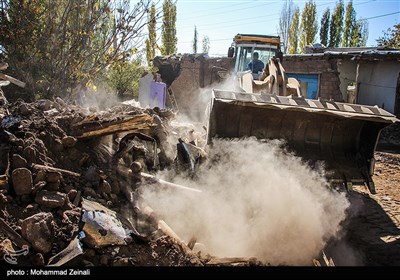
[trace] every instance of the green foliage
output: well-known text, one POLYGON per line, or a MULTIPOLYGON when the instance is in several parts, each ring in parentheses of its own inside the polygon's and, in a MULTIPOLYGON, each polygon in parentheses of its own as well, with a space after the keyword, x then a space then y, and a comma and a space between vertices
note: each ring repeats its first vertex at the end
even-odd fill
POLYGON ((163 55, 167 55, 176 53, 177 49, 176 23, 176 5, 170 0, 164 0, 163 7, 163 19, 161 37, 162 41, 161 54, 163 55))
POLYGON ((342 39, 341 46, 344 47, 349 47, 353 46, 352 42, 353 44, 352 36, 357 35, 358 32, 355 30, 357 29, 356 22, 356 13, 354 9, 352 0, 350 1, 349 1, 346 7, 344 22, 343 36, 342 39))
POLYGON ((339 1, 336 5, 336 6, 332 15, 330 27, 330 34, 329 47, 337 47, 340 45, 343 29, 343 23, 344 7, 343 0, 339 0, 339 1))
POLYGON ((193 46, 193 53, 196 54, 197 52, 198 36, 198 32, 196 27, 195 25, 194 31, 193 46))
POLYGON ((208 36, 203 36, 202 45, 202 52, 207 54, 209 53, 210 45, 210 41, 208 36))
POLYGON ((150 68, 153 65, 152 60, 154 59, 156 52, 156 11, 155 6, 153 3, 150 10, 150 14, 148 18, 148 33, 149 31, 148 39, 146 39, 146 55, 147 63, 150 68))
POLYGON ((302 14, 302 17, 300 27, 300 51, 303 52, 305 46, 314 43, 318 28, 316 8, 316 5, 314 1, 310 0, 305 4, 302 14))
POLYGON ((107 80, 108 83, 111 88, 116 91, 117 95, 120 97, 127 95, 138 96, 139 86, 139 80, 146 71, 145 67, 141 65, 141 59, 137 59, 132 61, 124 60, 119 61, 113 64, 108 71, 107 80))
POLYGON ((298 52, 298 39, 299 27, 300 11, 298 7, 296 7, 293 16, 292 23, 290 27, 289 36, 289 54, 294 54, 298 52))
POLYGON ((330 10, 328 7, 323 14, 322 16, 320 30, 319 36, 320 38, 320 43, 327 47, 328 43, 329 32, 330 20, 330 10))
POLYGON ((352 31, 351 40, 351 44, 350 46, 358 47, 362 47, 366 46, 367 41, 368 37, 368 21, 363 19, 361 19, 356 21, 354 27, 352 31))
POLYGON ((55 95, 61 96, 74 94, 74 89, 86 84, 105 74, 108 67, 114 63, 125 60, 135 54, 139 45, 143 30, 147 23, 146 19, 150 6, 150 1, 144 0, 135 2, 134 7, 129 7, 130 0, 118 0, 114 1, 102 0, 88 0, 84 1, 68 0, 58 0, 56 6, 53 1, 39 0, 0 0, 0 34, 0 44, 4 49, 4 56, 9 64, 13 75, 27 83, 27 95, 32 97, 38 94, 42 97, 50 98, 55 95))
POLYGON ((392 27, 394 28, 389 28, 385 33, 384 31, 384 36, 377 39, 378 46, 390 48, 400 48, 400 23, 397 24, 392 27))
MULTIPOLYGON (((38 64, 46 61, 47 57, 43 55, 43 45, 47 44, 43 38, 39 36, 46 21, 46 6, 44 1, 33 1, 29 3, 23 0, 11 1, 2 0, 0 5, 1 9, 0 14, 0 46, 2 47, 1 58, 7 61, 10 66, 6 71, 11 75, 27 83, 28 89, 34 89, 36 84, 46 71, 46 66, 38 64), (35 77, 38 81, 34 81, 35 77), (29 69, 32 71, 25 71, 29 69)), ((25 98, 32 100, 34 95, 32 93, 25 98)))

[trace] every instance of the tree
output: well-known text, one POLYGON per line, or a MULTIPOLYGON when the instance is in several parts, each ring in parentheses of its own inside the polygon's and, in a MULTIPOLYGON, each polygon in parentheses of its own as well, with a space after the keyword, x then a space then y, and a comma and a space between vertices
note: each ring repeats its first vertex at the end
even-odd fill
MULTIPOLYGON (((358 33, 356 29, 357 29, 356 22, 356 13, 354 9, 352 0, 350 0, 347 5, 346 8, 344 22, 344 26, 342 39, 341 44, 342 47, 348 47, 353 46, 354 39, 353 41, 352 39, 353 36, 357 36, 358 33)), ((358 41, 357 38, 356 41, 358 41)))
POLYGON ((300 49, 301 53, 304 49, 306 45, 314 43, 318 28, 316 9, 316 5, 314 1, 310 0, 305 4, 302 14, 302 17, 300 27, 300 49))
POLYGON ((336 5, 336 6, 332 15, 330 27, 330 34, 329 47, 337 47, 340 45, 341 37, 343 30, 343 25, 342 27, 343 21, 344 7, 343 0, 339 0, 339 1, 336 5))
POLYGON ((106 0, 88 0, 84 1, 68 0, 59 0, 55 6, 52 1, 38 0, 1 0, 0 21, 0 44, 5 49, 3 54, 9 64, 13 75, 27 83, 27 94, 32 98, 36 95, 43 97, 50 98, 55 95, 74 95, 78 87, 93 81, 100 75, 104 75, 111 64, 122 61, 137 53, 137 49, 143 42, 143 31, 147 23, 147 15, 150 8, 150 0, 137 1, 135 5, 131 7, 128 0, 119 0, 111 2, 106 0))
POLYGON ((156 11, 155 6, 153 3, 150 10, 150 14, 148 18, 148 30, 149 34, 148 35, 148 39, 146 39, 146 56, 147 62, 150 67, 152 66, 152 60, 154 59, 156 52, 156 11))
POLYGON ((162 55, 167 55, 176 53, 177 47, 176 48, 177 43, 176 30, 176 5, 170 0, 164 0, 163 7, 163 20, 161 36, 162 40, 162 44, 161 51, 162 55))
POLYGON ((43 26, 45 22, 45 13, 46 5, 37 1, 32 1, 29 6, 26 1, 13 1, 1 0, 0 25, 0 46, 2 47, 1 58, 6 60, 10 66, 8 72, 19 79, 27 83, 25 88, 29 90, 26 99, 33 99, 33 90, 36 84, 34 80, 37 75, 41 75, 42 71, 39 67, 35 65, 37 61, 36 57, 39 52, 41 38, 35 34, 40 34, 40 26, 43 26), (31 71, 35 66, 35 70, 31 71))
POLYGON ((360 47, 365 47, 368 39, 369 28, 368 21, 364 19, 358 19, 355 24, 355 28, 353 29, 351 46, 360 47))
POLYGON ((286 0, 283 5, 280 15, 279 23, 278 32, 283 43, 283 51, 285 54, 288 50, 289 37, 289 33, 292 22, 295 7, 292 0, 286 0))
POLYGON ((298 49, 298 41, 299 25, 300 11, 298 7, 296 7, 293 16, 292 23, 290 28, 289 37, 289 53, 292 54, 293 54, 297 53, 298 49))
POLYGON ((320 34, 319 32, 320 39, 320 43, 324 45, 324 46, 328 46, 329 27, 330 25, 330 10, 328 7, 323 14, 322 17, 321 21, 320 34))
POLYGON ((209 53, 210 45, 210 41, 208 36, 203 36, 202 45, 202 52, 207 54, 209 53))
POLYGON ((141 64, 141 58, 136 58, 131 61, 127 60, 118 61, 111 66, 107 74, 107 82, 113 90, 115 90, 118 96, 121 97, 126 94, 134 96, 138 96, 139 88, 139 81, 143 74, 147 70, 141 64))
POLYGON ((195 25, 194 31, 193 46, 193 53, 196 54, 197 52, 198 36, 198 34, 196 26, 195 25))
POLYGON ((387 30, 382 37, 380 37, 376 40, 378 44, 378 46, 382 47, 393 48, 400 48, 400 23, 399 23, 388 29, 387 30))

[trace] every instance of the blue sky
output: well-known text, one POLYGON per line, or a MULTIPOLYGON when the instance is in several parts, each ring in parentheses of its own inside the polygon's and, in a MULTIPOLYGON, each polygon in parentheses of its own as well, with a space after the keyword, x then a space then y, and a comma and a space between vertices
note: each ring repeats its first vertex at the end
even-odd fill
MULTIPOLYGON (((212 1, 204 0, 177 0, 177 23, 176 23, 178 42, 178 53, 191 53, 193 48, 194 27, 196 26, 199 38, 198 49, 201 50, 201 41, 204 36, 208 36, 210 40, 210 55, 226 55, 233 38, 237 33, 247 33, 271 35, 277 35, 279 18, 282 7, 284 1, 262 0, 216 0, 212 1)), ((354 8, 357 14, 357 18, 364 18, 368 19, 369 25, 369 34, 367 46, 376 46, 376 39, 383 35, 384 31, 400 22, 400 0, 353 0, 354 8)), ((318 20, 319 24, 322 14, 328 6, 332 12, 336 4, 337 0, 316 0, 318 20)), ((302 0, 293 0, 294 4, 298 6, 301 12, 306 1, 302 0)), ((344 2, 345 6, 349 1, 345 0, 344 2)))

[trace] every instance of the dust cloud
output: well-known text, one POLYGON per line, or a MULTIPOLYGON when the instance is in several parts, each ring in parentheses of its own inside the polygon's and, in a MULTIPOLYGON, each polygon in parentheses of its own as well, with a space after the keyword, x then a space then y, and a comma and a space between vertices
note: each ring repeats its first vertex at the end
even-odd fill
POLYGON ((184 107, 179 109, 179 113, 177 116, 178 120, 182 122, 189 122, 200 123, 204 124, 207 120, 209 107, 213 89, 226 90, 231 90, 235 91, 235 86, 234 76, 230 76, 226 80, 216 83, 204 88, 197 89, 189 95, 185 96, 184 107))
POLYGON ((77 100, 78 104, 84 107, 88 107, 94 110, 99 111, 105 110, 120 104, 121 100, 118 98, 117 94, 100 86, 97 86, 96 89, 81 89, 78 93, 77 100))
POLYGON ((341 222, 346 218, 345 210, 350 205, 344 194, 329 189, 323 176, 310 168, 298 158, 284 151, 282 142, 278 141, 261 142, 253 138, 238 140, 215 140, 209 151, 209 160, 198 169, 195 180, 165 172, 157 175, 178 184, 203 190, 202 194, 187 192, 157 192, 146 185, 143 195, 144 199, 176 232, 186 242, 194 235, 197 239, 196 247, 205 253, 221 257, 256 257, 263 261, 272 265, 312 265, 312 259, 317 258, 329 239, 338 234, 341 222))

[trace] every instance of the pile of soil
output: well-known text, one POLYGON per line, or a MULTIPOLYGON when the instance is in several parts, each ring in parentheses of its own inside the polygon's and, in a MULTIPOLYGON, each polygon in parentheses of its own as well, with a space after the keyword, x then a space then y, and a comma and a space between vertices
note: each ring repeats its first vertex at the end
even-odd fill
MULTIPOLYGON (((155 138, 162 151, 163 134, 167 133, 165 129, 174 113, 167 110, 143 109, 128 105, 115 106, 105 111, 98 112, 93 109, 66 103, 58 97, 55 101, 42 100, 32 103, 27 103, 20 100, 0 109, 0 154, 1 158, 0 175, 0 252, 1 262, 6 262, 4 256, 13 252, 19 252, 28 246, 28 253, 19 255, 16 260, 18 265, 43 266, 80 236, 79 248, 82 252, 74 255, 65 265, 91 266, 123 266, 134 265, 147 266, 160 265, 171 266, 202 265, 208 260, 201 260, 193 254, 189 254, 184 246, 172 238, 160 232, 154 219, 148 219, 145 227, 141 225, 139 233, 135 223, 138 213, 134 210, 135 202, 131 197, 140 178, 134 174, 130 168, 134 161, 138 170, 152 172, 155 167, 151 165, 154 156, 143 147, 142 151, 142 166, 127 155, 117 159, 113 156, 120 147, 121 138, 126 134, 118 132, 110 133, 106 132, 90 136, 91 131, 98 132, 105 128, 110 129, 127 119, 141 118, 147 120, 144 125, 142 121, 138 122, 134 131, 155 138), (83 199, 97 203, 115 212, 125 214, 122 220, 129 220, 133 223, 125 222, 131 227, 129 238, 115 242, 100 242, 94 245, 86 240, 99 237, 84 228, 82 203, 83 199)), ((173 159, 166 156, 159 159, 158 168, 172 163, 173 159)), ((99 232, 106 237, 109 231, 99 232)))

